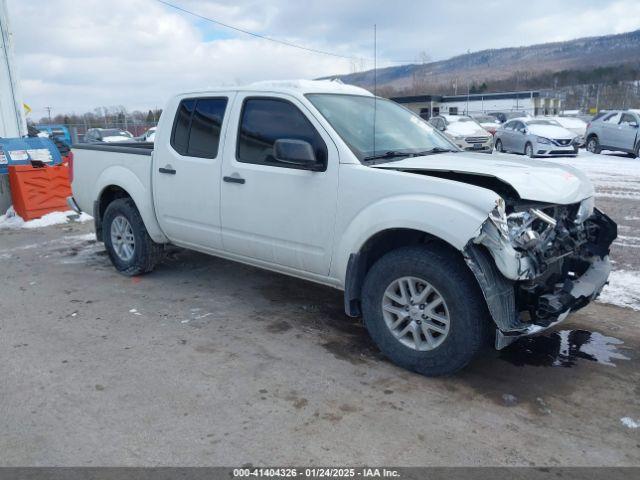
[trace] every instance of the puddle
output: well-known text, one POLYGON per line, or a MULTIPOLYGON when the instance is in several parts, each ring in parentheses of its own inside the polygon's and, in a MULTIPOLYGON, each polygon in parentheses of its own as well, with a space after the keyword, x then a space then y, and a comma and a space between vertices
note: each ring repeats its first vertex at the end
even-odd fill
POLYGON ((581 359, 615 367, 614 361, 621 360, 631 360, 617 348, 624 343, 622 340, 597 333, 584 330, 563 330, 543 335, 521 339, 498 353, 500 358, 517 366, 572 367, 581 359))

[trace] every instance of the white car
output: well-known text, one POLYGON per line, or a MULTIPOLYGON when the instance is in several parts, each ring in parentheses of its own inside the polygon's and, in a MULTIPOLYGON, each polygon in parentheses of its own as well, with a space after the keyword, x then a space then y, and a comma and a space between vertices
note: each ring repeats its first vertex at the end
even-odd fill
MULTIPOLYGON (((161 259, 165 244, 173 244, 344 290, 344 306, 347 316, 363 316, 366 327, 381 351, 400 366, 428 375, 448 374, 462 368, 481 350, 490 331, 496 348, 502 348, 523 335, 535 334, 558 323, 593 300, 605 285, 610 271, 609 247, 616 235, 616 224, 594 207, 594 188, 582 172, 564 165, 499 156, 482 158, 462 151, 420 117, 390 100, 377 98, 361 88, 328 81, 288 81, 186 93, 170 99, 160 119, 155 145, 79 145, 74 147, 72 209, 93 213, 98 241, 103 241, 115 269, 128 276, 150 272, 161 259)), ((218 304, 213 291, 210 309, 218 304)))
POLYGON ((154 142, 156 133, 157 127, 151 127, 139 137, 136 137, 136 140, 143 142, 154 142))
POLYGON ((84 139, 85 143, 110 143, 129 142, 133 141, 133 135, 129 132, 127 130, 111 128, 91 128, 86 133, 84 139))
POLYGON ((575 117, 561 116, 556 116, 552 117, 544 117, 556 121, 559 125, 572 132, 578 137, 580 146, 584 145, 586 136, 586 132, 588 124, 583 120, 579 118, 575 117))
POLYGON ((477 152, 492 153, 493 149, 493 135, 483 128, 472 118, 465 115, 447 115, 443 114, 431 118, 428 122, 448 137, 461 149, 477 152))
POLYGON ((486 114, 475 114, 470 117, 477 122, 480 126, 492 135, 494 135, 497 129, 500 127, 501 123, 496 117, 486 114))

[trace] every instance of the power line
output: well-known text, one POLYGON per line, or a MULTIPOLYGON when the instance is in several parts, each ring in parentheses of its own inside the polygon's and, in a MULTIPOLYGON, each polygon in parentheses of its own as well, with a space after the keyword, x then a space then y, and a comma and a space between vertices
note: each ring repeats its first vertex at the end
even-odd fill
MULTIPOLYGON (((201 19, 251 36, 265 40, 314 53, 321 54, 344 59, 353 60, 373 60, 365 58, 343 55, 336 53, 304 46, 291 42, 274 38, 253 32, 237 27, 219 21, 194 12, 181 7, 164 0, 156 0, 158 2, 176 10, 201 19)), ((389 61, 386 63, 397 63, 402 64, 411 63, 413 62, 395 61, 389 61)))
POLYGON ((265 40, 300 49, 315 53, 322 54, 347 59, 354 59, 354 57, 347 56, 322 50, 307 47, 283 40, 273 38, 253 32, 239 28, 208 17, 199 14, 185 9, 181 7, 163 0, 157 0, 158 2, 175 9, 193 16, 248 35, 265 40))

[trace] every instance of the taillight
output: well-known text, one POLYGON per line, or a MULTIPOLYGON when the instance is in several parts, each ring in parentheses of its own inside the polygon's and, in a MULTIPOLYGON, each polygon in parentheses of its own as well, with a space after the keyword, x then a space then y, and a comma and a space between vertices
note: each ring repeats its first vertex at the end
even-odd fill
POLYGON ((70 183, 73 182, 74 174, 74 164, 73 159, 74 161, 74 155, 72 151, 71 150, 68 154, 67 158, 69 173, 69 179, 70 183))
POLYGON ((588 124, 587 122, 587 127, 585 128, 589 129, 591 125, 591 122, 589 122, 588 124))

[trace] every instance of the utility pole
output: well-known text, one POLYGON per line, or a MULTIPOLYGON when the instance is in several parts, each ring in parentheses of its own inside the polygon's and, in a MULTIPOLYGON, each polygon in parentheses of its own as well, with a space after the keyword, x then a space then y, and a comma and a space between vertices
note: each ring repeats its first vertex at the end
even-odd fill
POLYGON ((467 80, 467 93, 466 106, 466 110, 465 114, 468 115, 469 115, 469 103, 470 87, 469 80, 467 80))
POLYGON ((44 109, 47 110, 48 114, 48 120, 50 126, 52 124, 51 113, 52 107, 48 106, 44 109))

